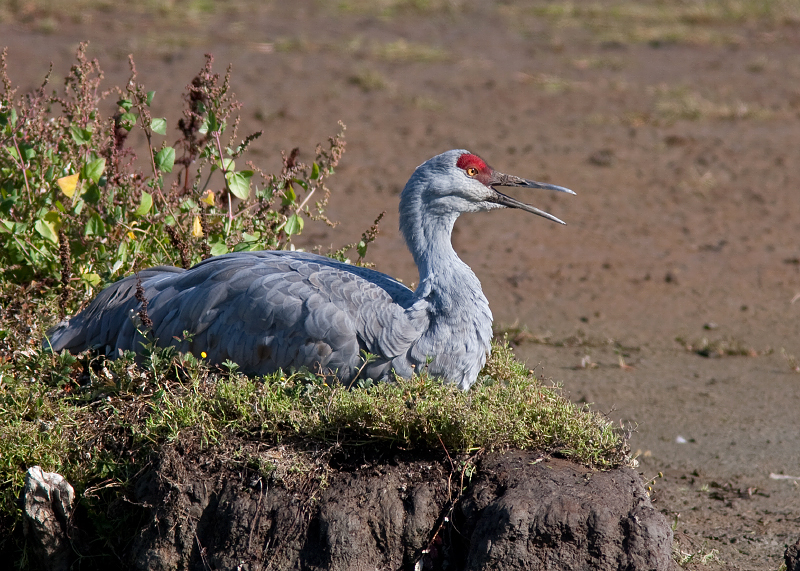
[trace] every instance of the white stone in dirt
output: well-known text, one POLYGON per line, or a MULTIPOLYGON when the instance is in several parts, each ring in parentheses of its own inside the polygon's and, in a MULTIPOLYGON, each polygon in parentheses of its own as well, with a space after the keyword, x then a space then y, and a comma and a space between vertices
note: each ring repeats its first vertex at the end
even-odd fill
POLYGON ((60 571, 69 569, 70 550, 67 532, 68 523, 73 509, 75 496, 73 488, 64 477, 57 473, 45 472, 38 465, 28 469, 25 477, 23 495, 23 529, 26 536, 32 543, 36 555, 43 569, 50 571, 60 571))

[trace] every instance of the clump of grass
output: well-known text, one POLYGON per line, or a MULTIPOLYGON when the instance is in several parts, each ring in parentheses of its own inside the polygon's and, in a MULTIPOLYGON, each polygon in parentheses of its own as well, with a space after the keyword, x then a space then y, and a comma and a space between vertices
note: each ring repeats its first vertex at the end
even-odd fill
POLYGON ((659 86, 656 90, 655 112, 659 116, 669 121, 679 120, 726 119, 764 119, 769 117, 770 111, 758 105, 741 101, 725 102, 715 102, 704 97, 683 87, 675 87, 659 86))
POLYGON ((386 18, 390 18, 402 14, 431 15, 429 14, 456 12, 466 4, 466 0, 345 0, 339 0, 335 5, 342 12, 374 14, 386 18))
POLYGON ((785 348, 781 348, 781 355, 786 361, 791 371, 796 373, 800 373, 800 360, 793 355, 786 352, 785 348))
POLYGON ((675 541, 672 548, 672 553, 673 559, 680 567, 684 567, 690 564, 705 566, 712 563, 725 564, 719 557, 719 550, 715 549, 708 549, 705 544, 698 549, 687 551, 682 547, 678 541, 675 541))
POLYGON ((760 351, 748 346, 740 340, 729 338, 723 338, 711 339, 704 337, 698 340, 688 341, 682 337, 677 337, 676 341, 682 345, 688 351, 693 352, 701 356, 706 357, 740 356, 753 357, 770 353, 770 349, 760 351))
POLYGON ((381 73, 376 70, 364 68, 361 68, 348 78, 350 83, 360 88, 365 92, 377 91, 385 89, 389 86, 389 82, 381 73))
POLYGON ((432 62, 443 61, 449 58, 449 54, 443 49, 423 44, 410 42, 402 38, 393 42, 382 44, 377 44, 372 47, 372 52, 375 57, 388 61, 395 62, 432 62))
POLYGON ((279 443, 289 441, 355 445, 370 442, 420 449, 446 449, 453 453, 512 448, 532 448, 561 455, 598 468, 609 468, 628 461, 624 440, 606 419, 568 401, 554 388, 546 386, 514 358, 508 344, 497 344, 475 387, 467 393, 423 375, 390 383, 366 383, 366 388, 353 390, 306 372, 280 373, 257 380, 237 373, 232 363, 227 372, 212 368, 189 354, 177 356, 172 348, 147 351, 137 366, 131 353, 111 362, 85 353, 76 357, 65 353, 54 355, 35 347, 18 350, 0 366, 0 474, 2 510, 11 510, 26 468, 37 463, 47 470, 60 472, 79 488, 109 477, 123 480, 150 451, 190 429, 211 445, 227 433, 279 443))

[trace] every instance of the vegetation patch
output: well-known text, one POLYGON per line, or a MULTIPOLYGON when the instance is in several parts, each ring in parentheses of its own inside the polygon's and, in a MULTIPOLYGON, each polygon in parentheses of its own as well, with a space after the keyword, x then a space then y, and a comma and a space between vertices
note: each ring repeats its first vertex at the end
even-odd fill
POLYGON ((732 30, 733 25, 745 23, 779 26, 794 26, 800 19, 800 6, 792 0, 768 2, 753 0, 703 0, 692 2, 666 2, 654 1, 640 2, 611 0, 599 2, 544 1, 504 3, 499 9, 515 27, 525 31, 535 27, 537 20, 546 19, 555 36, 563 28, 580 28, 586 30, 594 41, 606 44, 647 43, 655 47, 672 44, 713 45, 740 43, 745 40, 732 30))
POLYGON ((689 341, 679 336, 676 341, 682 345, 688 351, 693 352, 701 356, 706 357, 740 356, 753 357, 772 353, 770 348, 760 351, 746 345, 740 340, 729 338, 720 338, 712 339, 705 337, 697 340, 689 341))

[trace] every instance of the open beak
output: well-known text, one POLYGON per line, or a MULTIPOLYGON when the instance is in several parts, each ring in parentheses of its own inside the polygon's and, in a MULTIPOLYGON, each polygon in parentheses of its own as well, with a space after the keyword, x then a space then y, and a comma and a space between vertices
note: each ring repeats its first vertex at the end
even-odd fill
POLYGON ((575 195, 576 193, 567 188, 555 185, 537 182, 501 173, 495 171, 492 174, 488 184, 495 193, 488 201, 507 207, 520 209, 543 217, 561 224, 567 224, 558 218, 546 212, 517 200, 500 192, 495 188, 496 186, 533 188, 557 191, 575 195))

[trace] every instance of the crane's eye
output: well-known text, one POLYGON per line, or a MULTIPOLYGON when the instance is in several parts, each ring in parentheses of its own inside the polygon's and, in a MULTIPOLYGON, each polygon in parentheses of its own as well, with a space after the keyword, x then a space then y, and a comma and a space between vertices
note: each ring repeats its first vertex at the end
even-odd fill
POLYGON ((468 167, 465 172, 469 176, 474 178, 478 174, 478 170, 474 167, 468 167))

